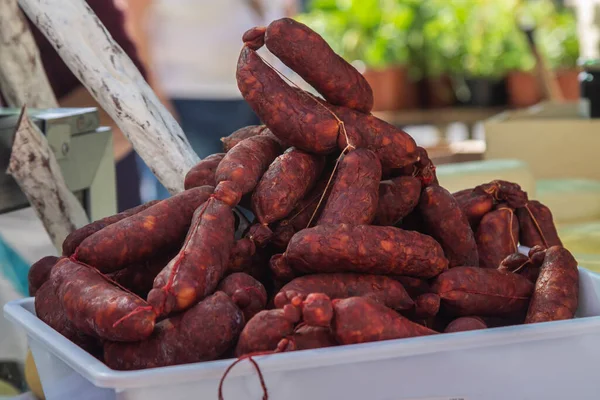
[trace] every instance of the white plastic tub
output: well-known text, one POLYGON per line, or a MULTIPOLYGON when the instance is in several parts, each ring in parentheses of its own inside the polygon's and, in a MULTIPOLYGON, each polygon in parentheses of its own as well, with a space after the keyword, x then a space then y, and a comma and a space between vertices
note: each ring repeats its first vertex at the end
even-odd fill
MULTIPOLYGON (((509 327, 340 347, 296 352, 255 358, 265 376, 270 399, 301 400, 330 399, 390 400, 509 399, 599 399, 600 394, 600 276, 580 268, 580 306, 577 319, 557 322, 509 327)), ((33 298, 8 303, 3 310, 7 318, 26 330, 47 399, 108 399, 147 400, 216 399, 219 380, 231 360, 192 364, 139 371, 121 372, 112 370, 67 340, 36 317, 34 312, 33 298)), ((263 398, 259 382, 248 361, 243 361, 232 370, 225 383, 224 396, 226 400, 263 398)))

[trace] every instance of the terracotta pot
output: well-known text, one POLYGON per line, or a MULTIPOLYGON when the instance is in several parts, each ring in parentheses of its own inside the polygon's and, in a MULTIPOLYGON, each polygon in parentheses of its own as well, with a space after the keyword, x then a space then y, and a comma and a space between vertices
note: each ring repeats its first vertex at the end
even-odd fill
POLYGON ((508 96, 508 103, 511 107, 520 108, 528 107, 538 103, 542 100, 543 96, 542 88, 535 74, 531 72, 521 71, 512 71, 507 76, 506 81, 508 96))
POLYGON ((373 89, 374 99, 373 111, 388 111, 414 108, 418 106, 418 92, 416 84, 410 79, 406 68, 401 66, 395 66, 382 69, 369 69, 363 74, 373 89))
POLYGON ((452 81, 449 75, 441 75, 437 77, 429 77, 425 79, 423 83, 425 87, 426 99, 426 107, 431 108, 440 108, 452 106, 456 103, 456 97, 452 81))
POLYGON ((578 100, 580 97, 580 84, 578 78, 580 70, 576 68, 570 69, 562 69, 555 72, 557 80, 562 92, 563 96, 566 100, 578 100))

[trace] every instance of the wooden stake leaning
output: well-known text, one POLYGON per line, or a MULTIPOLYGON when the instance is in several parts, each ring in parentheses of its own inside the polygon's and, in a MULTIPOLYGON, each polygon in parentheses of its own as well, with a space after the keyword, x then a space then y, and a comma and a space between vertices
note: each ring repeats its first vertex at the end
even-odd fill
POLYGON ((21 107, 26 104, 32 108, 57 108, 57 102, 43 67, 38 49, 24 16, 18 7, 17 0, 0 0, 0 90, 9 107, 21 107))
POLYGON ((118 125, 138 153, 163 185, 173 194, 183 191, 184 176, 199 160, 177 122, 161 103, 128 56, 110 35, 104 26, 84 0, 63 0, 58 3, 54 0, 18 0, 21 7, 54 47, 68 67, 118 125))
POLYGON ((14 137, 14 141, 7 171, 16 181, 34 209, 38 217, 42 222, 56 248, 61 251, 62 243, 68 234, 80 227, 88 223, 88 218, 82 206, 67 187, 58 164, 51 149, 45 137, 27 116, 26 108, 23 107, 14 137))

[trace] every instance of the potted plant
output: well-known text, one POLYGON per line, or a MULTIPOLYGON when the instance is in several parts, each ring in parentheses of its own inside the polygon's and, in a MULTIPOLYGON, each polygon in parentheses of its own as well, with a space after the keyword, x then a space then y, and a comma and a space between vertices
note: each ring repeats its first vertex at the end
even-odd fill
POLYGON ((506 79, 506 84, 508 99, 508 103, 511 107, 520 108, 527 107, 536 104, 542 100, 543 96, 542 88, 538 78, 534 72, 535 60, 531 52, 524 33, 515 25, 515 29, 511 35, 507 38, 505 51, 503 55, 504 64, 508 72, 506 79))
POLYGON ((577 60, 579 56, 579 45, 577 31, 576 18, 570 10, 565 8, 555 13, 555 15, 540 27, 538 37, 540 42, 540 46, 550 66, 554 71, 563 95, 566 100, 577 100, 580 96, 580 88, 578 78, 580 70, 577 66, 577 60))

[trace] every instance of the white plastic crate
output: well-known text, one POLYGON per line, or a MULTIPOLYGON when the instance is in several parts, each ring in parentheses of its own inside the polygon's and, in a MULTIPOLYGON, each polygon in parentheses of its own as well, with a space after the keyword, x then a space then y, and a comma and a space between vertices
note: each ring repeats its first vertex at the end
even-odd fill
MULTIPOLYGON (((490 400, 545 399, 600 399, 600 380, 598 369, 600 362, 600 276, 580 267, 580 299, 578 318, 566 321, 516 326, 314 350, 300 351, 255 358, 264 373, 270 399, 300 400, 317 399, 419 400, 480 399, 490 400)), ((32 297, 7 304, 4 309, 7 318, 26 330, 47 399, 144 400, 216 399, 219 379, 233 360, 200 363, 136 371, 121 372, 110 369, 59 334, 36 317, 32 297)), ((247 360, 237 365, 227 377, 224 388, 225 400, 262 399, 262 393, 257 376, 247 360)))

